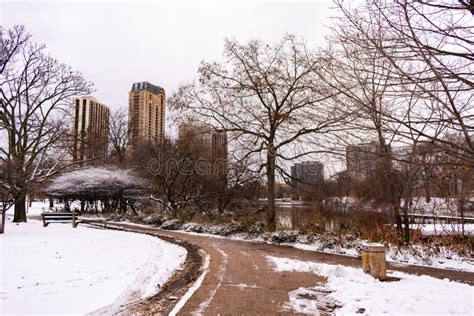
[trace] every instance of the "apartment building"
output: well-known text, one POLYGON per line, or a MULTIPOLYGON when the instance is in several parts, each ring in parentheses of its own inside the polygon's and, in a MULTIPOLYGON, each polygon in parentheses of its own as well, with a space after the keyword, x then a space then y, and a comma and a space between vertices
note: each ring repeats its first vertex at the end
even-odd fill
POLYGON ((158 141, 164 138, 165 134, 165 90, 158 86, 145 81, 143 82, 138 82, 133 84, 130 92, 129 93, 129 128, 128 132, 130 141, 132 146, 140 141, 158 141))
POLYGON ((108 141, 108 128, 110 111, 108 107, 91 96, 73 99, 72 124, 73 146, 72 153, 74 161, 82 161, 91 159, 95 157, 103 158, 107 155, 108 141))

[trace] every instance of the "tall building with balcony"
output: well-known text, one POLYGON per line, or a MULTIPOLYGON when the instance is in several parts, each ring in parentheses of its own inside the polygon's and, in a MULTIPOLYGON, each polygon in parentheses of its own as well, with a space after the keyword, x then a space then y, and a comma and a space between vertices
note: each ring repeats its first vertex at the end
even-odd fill
POLYGON ((73 146, 72 153, 74 161, 81 161, 88 160, 95 157, 103 158, 107 155, 108 141, 109 107, 90 96, 85 97, 74 98, 72 106, 73 146))
POLYGON ((129 93, 129 111, 128 115, 129 119, 129 128, 128 130, 130 143, 133 145, 140 141, 158 141, 164 138, 165 132, 165 89, 147 82, 139 82, 133 84, 130 92, 129 93))
POLYGON ((314 185, 323 183, 324 179, 324 167, 322 163, 318 161, 305 161, 307 162, 298 163, 294 164, 291 168, 291 183, 293 188, 299 191, 306 186, 310 185, 314 185))

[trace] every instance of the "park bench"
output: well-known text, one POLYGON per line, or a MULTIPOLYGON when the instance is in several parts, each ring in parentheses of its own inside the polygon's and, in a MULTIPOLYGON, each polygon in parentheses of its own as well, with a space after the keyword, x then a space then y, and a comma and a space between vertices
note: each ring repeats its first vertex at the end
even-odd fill
POLYGON ((76 225, 80 222, 78 219, 78 215, 77 213, 67 212, 43 212, 41 214, 43 221, 43 227, 48 227, 46 226, 50 223, 73 223, 73 218, 75 221, 76 225))

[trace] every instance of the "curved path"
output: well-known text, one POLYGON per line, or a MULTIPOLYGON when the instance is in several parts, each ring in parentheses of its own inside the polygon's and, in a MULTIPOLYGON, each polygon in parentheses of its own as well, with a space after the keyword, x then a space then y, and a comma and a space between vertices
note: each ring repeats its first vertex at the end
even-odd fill
MULTIPOLYGON (((260 243, 232 240, 172 231, 166 231, 155 228, 142 227, 130 224, 119 224, 107 223, 107 228, 124 229, 161 236, 188 243, 199 247, 205 251, 210 257, 209 269, 201 285, 178 313, 183 315, 196 314, 224 315, 247 314, 286 314, 285 309, 290 315, 292 311, 284 307, 288 299, 288 292, 301 287, 311 287, 324 282, 324 278, 310 273, 291 272, 277 273, 273 271, 266 258, 267 255, 303 260, 360 267, 361 263, 358 258, 297 249, 291 247, 260 243)), ((389 269, 415 274, 422 274, 474 284, 474 274, 466 272, 448 270, 425 267, 404 265, 388 265, 389 269)), ((86 221, 92 223, 95 221, 86 221)))

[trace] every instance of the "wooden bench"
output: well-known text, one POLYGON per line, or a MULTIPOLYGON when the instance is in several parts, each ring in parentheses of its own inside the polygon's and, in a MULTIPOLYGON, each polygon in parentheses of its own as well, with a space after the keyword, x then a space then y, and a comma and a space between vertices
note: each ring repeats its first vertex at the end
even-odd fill
POLYGON ((80 222, 78 219, 78 215, 77 213, 67 212, 43 212, 41 214, 43 221, 43 227, 48 227, 46 226, 50 223, 75 223, 75 224, 74 228, 80 222))

